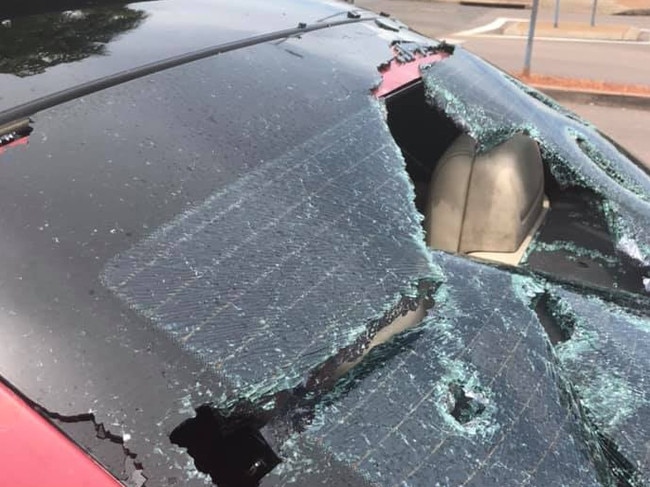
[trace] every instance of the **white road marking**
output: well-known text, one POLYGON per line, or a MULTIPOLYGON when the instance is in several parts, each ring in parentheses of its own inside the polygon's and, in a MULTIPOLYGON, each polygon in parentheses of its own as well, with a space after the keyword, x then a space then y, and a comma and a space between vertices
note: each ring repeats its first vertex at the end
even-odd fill
POLYGON ((514 21, 517 22, 526 21, 529 19, 520 18, 516 18, 500 17, 485 25, 453 34, 454 36, 465 37, 471 37, 476 36, 497 30, 503 27, 506 23, 514 21))
MULTIPOLYGON (((617 44, 634 46, 641 45, 650 45, 650 41, 635 41, 615 40, 595 39, 573 38, 549 37, 541 37, 535 36, 535 41, 554 42, 577 43, 611 44, 617 44)), ((472 36, 476 38, 491 39, 520 40, 525 40, 527 36, 501 35, 495 34, 497 35, 486 35, 472 36)), ((453 34, 457 36, 459 34, 453 34)))
MULTIPOLYGON (((503 27, 509 22, 529 22, 528 18, 522 18, 500 17, 487 24, 471 29, 454 33, 445 38, 449 43, 460 44, 467 41, 460 40, 456 38, 476 37, 480 38, 497 39, 522 40, 527 38, 527 36, 509 35, 495 34, 494 32, 503 27)), ((535 41, 558 42, 587 43, 606 44, 639 45, 650 45, 650 41, 611 40, 603 39, 594 39, 567 37, 556 37, 536 36, 535 41)), ((643 33, 650 33, 650 29, 638 29, 643 33)))

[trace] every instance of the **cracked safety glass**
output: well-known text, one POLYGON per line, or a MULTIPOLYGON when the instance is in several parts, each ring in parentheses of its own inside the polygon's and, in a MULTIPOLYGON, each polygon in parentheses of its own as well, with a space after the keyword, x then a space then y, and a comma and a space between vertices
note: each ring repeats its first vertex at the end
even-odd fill
MULTIPOLYGON (((303 143, 278 150, 280 155, 264 160, 112 259, 102 272, 103 283, 126 304, 225 379, 228 386, 219 396, 186 405, 190 415, 168 432, 171 444, 187 451, 189 465, 221 487, 264 484, 309 485, 310 479, 328 479, 328 485, 422 485, 434 479, 442 485, 633 485, 647 473, 636 449, 624 444, 623 429, 631 417, 643 435, 643 403, 635 393, 636 375, 619 372, 630 360, 613 363, 612 378, 590 371, 591 359, 582 340, 584 322, 577 315, 596 316, 585 296, 574 303, 560 293, 591 286, 642 294, 648 256, 648 180, 646 174, 590 126, 539 93, 527 89, 460 49, 435 52, 430 49, 417 54, 435 56, 435 63, 420 67, 423 79, 381 97, 382 85, 366 92, 368 103, 303 143), (515 261, 521 268, 488 265, 428 248, 428 225, 433 166, 458 140, 481 155, 513 146, 531 155, 539 147, 540 164, 531 188, 547 178, 535 204, 550 199, 515 261), (600 388, 612 396, 594 406, 600 388), (608 413, 619 407, 620 417, 609 424, 608 413)), ((409 59, 379 65, 380 75, 409 59)))
POLYGON ((353 466, 365 482, 374 485, 424 485, 433 479, 443 485, 611 485, 614 480, 602 447, 580 408, 575 394, 566 380, 526 295, 506 272, 458 258, 437 258, 446 279, 433 296, 435 303, 422 324, 373 349, 362 363, 350 371, 314 409, 313 418, 304 433, 288 435, 279 449, 286 460, 273 472, 289 485, 308 477, 309 471, 320 467, 302 463, 296 451, 320 446, 338 463, 353 466))
POLYGON ((572 331, 570 339, 556 346, 557 355, 568 378, 574 385, 588 415, 601 433, 610 443, 613 455, 618 455, 624 460, 615 465, 615 472, 620 476, 630 476, 631 485, 646 485, 650 478, 650 466, 647 455, 647 443, 650 432, 647 421, 650 417, 650 397, 644 384, 650 368, 650 356, 644 344, 648 342, 650 325, 646 309, 620 306, 595 297, 584 296, 562 289, 553 289, 550 294, 556 302, 554 320, 572 331))
POLYGON ((371 320, 379 318, 404 296, 416 293, 417 280, 433 273, 423 239, 419 216, 414 207, 412 190, 399 150, 391 138, 378 106, 372 106, 264 165, 187 212, 111 262, 104 273, 105 284, 133 307, 232 382, 238 396, 256 397, 297 386, 312 369, 357 340, 371 320))
POLYGON ((650 179, 646 170, 589 124, 537 91, 527 87, 461 48, 457 48, 448 59, 421 67, 427 103, 476 142, 477 157, 490 157, 521 133, 538 143, 545 173, 544 191, 550 202, 548 211, 522 260, 522 265, 568 278, 611 288, 619 288, 638 293, 647 293, 650 250, 650 179))

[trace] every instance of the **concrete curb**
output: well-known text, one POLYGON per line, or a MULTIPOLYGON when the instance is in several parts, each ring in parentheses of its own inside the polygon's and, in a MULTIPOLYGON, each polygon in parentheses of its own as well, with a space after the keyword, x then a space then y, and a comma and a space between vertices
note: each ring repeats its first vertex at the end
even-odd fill
POLYGON ((564 102, 573 102, 583 104, 592 104, 604 106, 620 107, 650 111, 650 96, 646 96, 630 94, 589 91, 573 90, 542 85, 531 84, 528 84, 561 103, 564 102))
POLYGON ((628 9, 617 12, 612 15, 627 16, 650 16, 650 8, 645 8, 647 9, 628 9))
POLYGON ((527 0, 521 1, 495 0, 460 0, 458 3, 465 6, 484 7, 496 8, 505 9, 513 9, 520 10, 531 9, 532 2, 527 0))

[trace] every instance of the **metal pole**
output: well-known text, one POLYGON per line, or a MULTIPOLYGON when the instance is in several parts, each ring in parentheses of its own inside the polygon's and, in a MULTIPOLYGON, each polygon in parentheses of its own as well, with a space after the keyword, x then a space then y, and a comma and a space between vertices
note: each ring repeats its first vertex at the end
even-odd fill
POLYGON ((558 28, 559 18, 560 0, 556 0, 555 4, 554 21, 554 28, 558 28))
POLYGON ((533 0, 530 22, 527 42, 525 55, 523 75, 526 76, 530 75, 531 62, 534 36, 537 18, 538 9, 539 5, 539 0, 533 0))
POLYGON ((597 0, 593 0, 593 3, 591 15, 591 27, 594 27, 595 25, 595 21, 597 6, 597 0))

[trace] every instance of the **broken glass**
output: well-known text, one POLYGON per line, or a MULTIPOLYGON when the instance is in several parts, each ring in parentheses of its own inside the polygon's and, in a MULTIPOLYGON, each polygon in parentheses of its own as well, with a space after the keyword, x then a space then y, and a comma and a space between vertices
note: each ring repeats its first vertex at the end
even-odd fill
POLYGON ((111 262, 102 277, 110 289, 211 366, 222 372, 235 385, 235 397, 257 397, 298 386, 308 373, 364 334, 368 323, 380 317, 397 304, 403 295, 417 295, 417 281, 433 272, 423 240, 419 214, 415 211, 412 187, 405 172, 403 160, 386 127, 380 107, 373 105, 279 158, 265 164, 187 212, 111 262))
POLYGON ((552 197, 551 210, 546 216, 541 229, 537 234, 526 251, 521 265, 571 281, 585 283, 609 289, 617 289, 639 294, 645 293, 643 282, 646 270, 638 248, 634 248, 635 242, 624 236, 618 239, 609 231, 608 216, 603 210, 603 200, 590 191, 574 188, 570 191, 555 192, 552 197))
POLYGON ((461 48, 457 48, 454 55, 444 61, 423 67, 422 71, 429 102, 454 120, 461 128, 478 141, 479 151, 486 151, 505 141, 516 133, 526 133, 539 142, 544 160, 552 175, 562 188, 579 187, 591 190, 604 199, 610 212, 609 226, 619 245, 623 239, 636 241, 645 259, 649 256, 650 228, 650 179, 645 172, 591 126, 541 94, 529 88, 523 89, 520 83, 461 48))
POLYGON ((650 465, 647 453, 648 439, 650 435, 650 395, 645 384, 650 371, 650 356, 646 345, 650 339, 650 326, 647 303, 641 303, 639 308, 624 307, 593 296, 586 296, 553 286, 550 291, 554 305, 553 317, 556 322, 570 330, 570 339, 556 346, 556 351, 565 374, 574 386, 587 414, 603 435, 616 445, 618 453, 630 462, 636 474, 634 485, 641 485, 650 481, 650 465))
POLYGON ((285 461, 271 474, 288 484, 300 484, 318 465, 304 463, 295 449, 323 447, 325 456, 354 468, 369 483, 375 485, 425 485, 435 482, 441 485, 612 485, 613 479, 594 430, 585 419, 576 397, 564 377, 529 301, 543 288, 532 279, 438 253, 435 257, 447 279, 434 295, 435 304, 425 322, 375 349, 316 406, 313 419, 302 436, 290 435, 280 448, 285 461))

